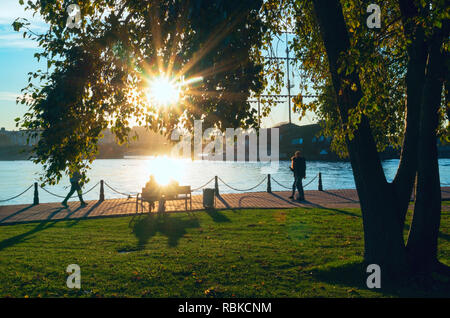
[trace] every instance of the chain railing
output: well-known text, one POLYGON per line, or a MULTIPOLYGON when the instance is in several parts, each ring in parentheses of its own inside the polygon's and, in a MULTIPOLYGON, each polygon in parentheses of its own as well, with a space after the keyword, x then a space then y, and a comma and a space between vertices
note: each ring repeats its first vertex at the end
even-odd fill
POLYGON ((250 191, 256 188, 262 184, 267 178, 268 177, 264 177, 256 186, 246 189, 238 189, 233 187, 228 184, 222 179, 219 176, 218 178, 224 185, 233 190, 240 192, 245 192, 250 191))
MULTIPOLYGON (((67 197, 65 196, 59 195, 52 192, 41 186, 40 188, 49 194, 59 198, 61 198, 65 199, 67 197)), ((100 182, 99 182, 96 184, 88 190, 83 192, 82 190, 82 194, 84 195, 90 192, 100 184, 100 182)), ((76 194, 75 194, 68 198, 74 198, 78 195, 76 194)))
POLYGON ((27 192, 27 191, 33 187, 33 185, 30 185, 26 190, 19 194, 10 198, 2 200, 0 200, 0 202, 6 202, 14 199, 21 196, 22 195, 27 192))
MULTIPOLYGON (((204 188, 208 185, 215 179, 215 189, 217 194, 219 193, 218 184, 218 179, 227 187, 235 191, 240 192, 247 192, 255 189, 268 180, 268 192, 270 192, 270 174, 262 179, 259 183, 252 187, 244 189, 240 189, 232 186, 226 182, 221 178, 217 176, 214 177, 201 186, 192 189, 191 192, 197 191, 204 188)), ((112 191, 116 193, 127 197, 128 199, 132 197, 136 197, 139 193, 128 193, 122 192, 118 190, 102 180, 93 185, 89 190, 82 192, 83 195, 87 194, 97 187, 100 183, 100 196, 99 200, 102 201, 104 200, 104 185, 112 191)), ((39 187, 47 193, 51 195, 56 197, 65 199, 67 196, 60 195, 53 192, 44 187, 40 186, 39 187)), ((9 201, 19 197, 24 194, 34 186, 30 185, 26 190, 19 194, 10 198, 4 200, 0 200, 0 203, 9 201)), ((34 193, 34 204, 39 204, 38 183, 34 183, 35 190, 34 193)), ((287 187, 283 185, 276 180, 272 178, 272 180, 280 186, 290 191, 291 187, 287 187)), ((305 187, 315 180, 317 176, 311 180, 305 187)), ((74 194, 69 198, 75 198, 78 194, 74 194)))
POLYGON ((307 183, 308 184, 303 185, 303 187, 306 187, 314 181, 319 177, 319 174, 317 174, 314 178, 307 183))
MULTIPOLYGON (((286 189, 288 190, 292 190, 292 185, 291 187, 287 187, 282 184, 276 180, 276 179, 272 177, 271 180, 275 182, 275 183, 281 187, 286 189)), ((301 186, 304 188, 305 188, 309 185, 319 177, 319 174, 318 174, 312 178, 309 182, 301 186)))
MULTIPOLYGON (((237 188, 224 181, 221 177, 216 176, 212 178, 200 187, 192 188, 191 192, 197 191, 206 187, 213 181, 215 180, 214 189, 216 194, 219 194, 219 181, 223 183, 227 187, 232 190, 239 192, 248 192, 253 190, 262 185, 267 180, 267 192, 271 193, 271 181, 275 182, 280 187, 287 190, 292 190, 292 186, 286 186, 269 174, 253 187, 242 189, 237 188)), ((126 193, 118 190, 102 180, 93 185, 89 190, 82 192, 83 195, 87 194, 96 188, 100 183, 100 188, 99 201, 103 201, 105 197, 104 192, 104 185, 114 192, 121 195, 125 196, 129 199, 133 197, 137 197, 140 193, 126 193)), ((38 188, 39 188, 37 181, 19 194, 7 199, 0 200, 1 203, 16 199, 24 194, 34 186, 34 197, 33 204, 39 204, 39 197, 38 188)), ((317 179, 318 179, 318 190, 323 192, 322 181, 322 175, 320 172, 302 186, 304 189, 317 179)), ((67 197, 52 192, 40 185, 40 188, 50 195, 60 198, 65 198, 67 197)), ((449 186, 449 184, 441 183, 441 186, 449 186)), ((77 194, 73 194, 70 198, 75 198, 77 194)))
POLYGON ((205 187, 215 179, 215 177, 212 178, 207 182, 201 186, 190 190, 193 192, 199 190, 205 187))
POLYGON ((106 182, 103 183, 109 188, 109 189, 118 194, 128 197, 129 200, 131 197, 135 197, 139 194, 137 193, 124 193, 117 190, 111 186, 106 182))
POLYGON ((275 182, 275 183, 281 187, 286 189, 288 190, 292 190, 292 185, 291 187, 287 187, 280 183, 275 179, 272 177, 271 180, 275 182))

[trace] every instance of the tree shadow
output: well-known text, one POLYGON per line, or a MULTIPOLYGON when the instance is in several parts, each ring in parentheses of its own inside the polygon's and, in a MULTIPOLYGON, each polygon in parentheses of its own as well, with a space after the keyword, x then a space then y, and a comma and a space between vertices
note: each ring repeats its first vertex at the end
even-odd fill
POLYGON ((172 217, 166 214, 150 213, 143 218, 137 220, 133 227, 133 232, 138 240, 138 249, 143 249, 151 237, 155 236, 158 232, 168 237, 168 244, 170 247, 174 247, 178 245, 179 241, 186 233, 186 228, 196 228, 200 226, 198 219, 192 217, 188 219, 177 217, 172 217))
POLYGON ((42 231, 49 228, 53 226, 58 222, 56 221, 42 221, 44 222, 40 222, 37 226, 30 230, 24 233, 15 236, 4 240, 0 242, 0 251, 4 249, 15 245, 21 243, 28 241, 28 240, 32 238, 30 236, 37 232, 42 231))
POLYGON ((325 207, 319 204, 314 203, 310 202, 311 206, 315 208, 318 208, 335 212, 349 216, 361 218, 362 216, 362 215, 354 213, 347 211, 334 208, 325 207))
POLYGON ((325 209, 342 214, 349 216, 361 218, 362 216, 358 214, 350 212, 343 210, 332 208, 323 208, 325 209))
POLYGON ((216 198, 225 206, 225 208, 230 210, 234 212, 236 212, 236 210, 225 200, 226 199, 219 194, 216 194, 215 197, 216 198))
POLYGON ((27 206, 7 216, 2 219, 0 219, 0 223, 5 223, 3 222, 25 211, 35 206, 36 205, 30 205, 28 206, 27 206))
POLYGON ((334 285, 350 287, 349 296, 358 296, 359 292, 353 288, 365 290, 369 290, 380 293, 380 296, 413 297, 450 297, 450 287, 445 279, 436 278, 432 276, 426 277, 421 277, 417 276, 404 278, 396 282, 383 280, 383 274, 381 277, 381 289, 369 289, 365 283, 370 273, 366 273, 366 264, 361 262, 348 263, 343 265, 325 269, 313 270, 313 276, 319 280, 334 285))
POLYGON ((329 195, 337 197, 348 201, 352 203, 361 203, 357 200, 355 200, 351 198, 347 197, 344 196, 339 194, 324 190, 323 191, 323 192, 328 194, 329 195))
POLYGON ((364 264, 361 262, 356 262, 352 263, 349 263, 341 266, 324 269, 313 271, 313 275, 320 280, 335 285, 340 285, 351 286, 363 289, 368 287, 365 286, 366 278, 363 274, 364 274, 364 264))
MULTIPOLYGON (((93 205, 81 216, 75 219, 71 220, 70 219, 66 226, 67 227, 72 227, 76 225, 83 219, 84 219, 88 218, 91 213, 100 206, 103 201, 98 201, 93 205)), ((64 220, 69 219, 70 216, 75 213, 81 209, 81 207, 78 207, 78 208, 67 215, 64 220)))
POLYGON ((283 201, 290 204, 294 207, 299 207, 294 203, 296 202, 292 200, 288 200, 277 194, 273 192, 270 193, 270 194, 275 197, 282 201, 283 201))
POLYGON ((76 213, 83 208, 80 206, 76 208, 77 209, 72 210, 69 208, 65 208, 70 212, 63 218, 65 219, 69 219, 71 215, 72 215, 76 213))
POLYGON ((227 222, 231 222, 231 221, 227 216, 215 209, 205 209, 205 212, 211 217, 214 222, 219 223, 227 222))
POLYGON ((449 241, 450 241, 450 235, 442 232, 439 232, 438 236, 443 239, 449 241))

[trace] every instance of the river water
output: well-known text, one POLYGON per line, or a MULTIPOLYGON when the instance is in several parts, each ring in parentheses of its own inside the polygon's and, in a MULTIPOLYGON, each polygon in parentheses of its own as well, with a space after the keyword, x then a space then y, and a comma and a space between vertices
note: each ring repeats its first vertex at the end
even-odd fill
MULTIPOLYGON (((101 159, 94 161, 91 169, 88 174, 90 181, 84 188, 86 192, 101 180, 105 180, 107 184, 116 190, 123 193, 138 193, 152 173, 158 182, 165 185, 170 179, 177 180, 180 185, 190 185, 193 189, 202 186, 216 175, 229 185, 235 189, 229 188, 220 181, 219 188, 221 193, 234 193, 238 190, 259 191, 266 191, 268 181, 263 181, 258 187, 248 190, 263 180, 267 176, 262 169, 265 165, 259 162, 235 162, 195 161, 162 157, 132 157, 123 159, 101 159)), ((0 161, 0 201, 14 196, 22 192, 35 182, 42 171, 41 167, 28 161, 0 161)), ((346 189, 355 188, 350 162, 334 162, 312 161, 307 163, 307 176, 303 183, 308 185, 304 189, 313 190, 318 188, 318 178, 309 183, 321 171, 324 189, 346 189)), ((277 172, 272 174, 272 190, 277 191, 286 190, 284 187, 291 187, 293 179, 288 161, 280 161, 277 172)), ((450 186, 450 159, 440 159, 439 163, 441 186, 450 186)), ((383 167, 388 181, 392 180, 395 175, 398 165, 398 159, 383 161, 383 167)), ((0 203, 2 205, 33 203, 33 187, 23 195, 15 199, 0 203)), ((66 176, 58 185, 45 187, 52 193, 63 196, 68 192, 69 181, 66 176)), ((40 202, 57 202, 63 200, 39 189, 40 202)), ((99 185, 84 196, 86 200, 96 200, 99 196, 99 185)), ((105 186, 105 198, 123 198, 124 196, 105 186)), ((206 187, 215 187, 213 181, 206 187)), ((202 190, 196 190, 193 194, 199 194, 202 190)))

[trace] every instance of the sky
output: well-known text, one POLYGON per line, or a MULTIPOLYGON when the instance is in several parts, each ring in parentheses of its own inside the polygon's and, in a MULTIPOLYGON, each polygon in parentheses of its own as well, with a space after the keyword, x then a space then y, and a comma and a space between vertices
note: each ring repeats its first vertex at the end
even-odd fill
POLYGON ((33 56, 38 50, 37 46, 31 39, 23 39, 21 33, 13 31, 12 24, 17 17, 27 18, 30 22, 32 31, 41 32, 46 29, 46 24, 38 17, 32 17, 32 13, 23 11, 23 6, 19 5, 18 0, 1 0, 0 3, 0 127, 4 127, 8 130, 16 130, 14 119, 21 116, 27 111, 27 107, 15 103, 16 97, 20 94, 20 90, 27 85, 28 72, 37 70, 41 65, 41 68, 44 64, 39 65, 37 61, 33 56))
MULTIPOLYGON (((27 18, 31 24, 31 29, 37 33, 43 33, 47 28, 46 24, 37 14, 34 18, 31 12, 24 10, 24 6, 19 5, 19 0, 0 0, 0 127, 4 127, 8 130, 17 130, 14 119, 23 115, 28 109, 25 105, 16 104, 16 97, 20 95, 20 90, 27 85, 27 73, 41 68, 45 69, 45 61, 37 62, 33 55, 40 50, 35 42, 29 39, 22 39, 22 32, 15 32, 11 25, 17 17, 27 18)), ((270 127, 278 123, 288 121, 288 106, 286 102, 273 108, 270 117, 262 119, 262 127, 270 127)), ((307 117, 300 122, 297 114, 292 114, 292 122, 296 124, 308 124, 312 122, 313 118, 312 114, 307 114, 307 117)), ((286 44, 285 42, 278 42, 278 54, 284 57, 286 44)), ((297 84, 295 78, 293 80, 291 71, 291 83, 297 84)), ((295 87, 291 90, 291 94, 298 92, 295 87)), ((287 94, 287 89, 284 89, 280 94, 287 94)), ((256 103, 252 104, 257 107, 256 103)))

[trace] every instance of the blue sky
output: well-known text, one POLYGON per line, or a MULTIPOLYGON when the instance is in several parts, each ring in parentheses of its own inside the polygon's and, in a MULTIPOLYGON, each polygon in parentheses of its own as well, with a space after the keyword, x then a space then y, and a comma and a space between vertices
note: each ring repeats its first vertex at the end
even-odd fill
MULTIPOLYGON (((27 107, 22 105, 16 105, 15 101, 16 97, 20 95, 20 90, 27 85, 27 73, 45 67, 43 62, 39 63, 32 55, 40 50, 35 43, 29 39, 23 39, 21 33, 14 31, 11 25, 17 17, 27 18, 31 23, 31 29, 37 33, 40 33, 46 30, 46 23, 38 16, 33 17, 30 12, 24 11, 23 6, 19 5, 19 0, 1 0, 0 3, 0 127, 4 127, 8 130, 16 130, 14 119, 21 116, 27 111, 27 107)), ((287 104, 279 104, 272 112, 270 116, 262 121, 264 127, 269 127, 280 122, 288 121, 288 108, 287 104)), ((307 118, 300 122, 296 119, 299 116, 292 114, 293 123, 300 124, 306 124, 310 123, 313 117, 310 113, 307 118)), ((284 55, 285 43, 280 42, 278 51, 280 55, 284 55)), ((295 93, 298 91, 294 88, 290 93, 295 93)), ((281 94, 287 94, 286 88, 281 94)))
POLYGON ((0 126, 10 130, 15 129, 15 125, 14 118, 22 116, 27 110, 27 107, 20 105, 16 105, 15 101, 22 88, 27 85, 27 73, 38 69, 39 65, 33 55, 38 49, 36 44, 31 40, 27 39, 23 39, 20 33, 14 31, 11 25, 17 17, 23 17, 28 19, 31 23, 31 27, 33 31, 41 32, 46 29, 46 24, 38 17, 32 17, 32 13, 23 11, 23 7, 18 4, 18 0, 1 0, 0 5, 0 126))

